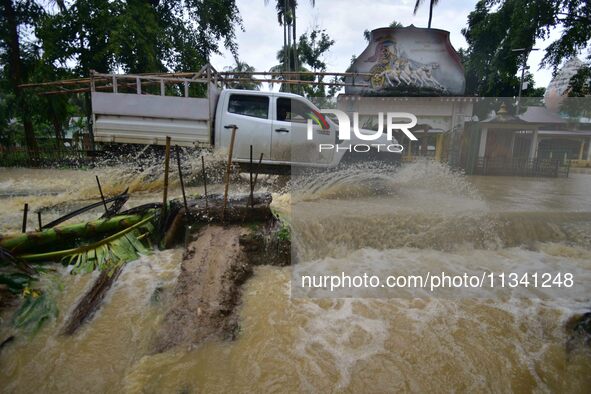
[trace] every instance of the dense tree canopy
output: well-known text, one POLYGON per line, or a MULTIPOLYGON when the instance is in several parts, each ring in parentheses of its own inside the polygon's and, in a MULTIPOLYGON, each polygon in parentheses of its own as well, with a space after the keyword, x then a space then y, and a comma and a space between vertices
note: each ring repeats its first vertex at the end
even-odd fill
MULTIPOLYGON (((462 32, 468 42, 469 48, 461 53, 466 68, 467 90, 468 94, 478 94, 486 96, 512 96, 517 94, 519 80, 516 75, 537 39, 546 39, 554 27, 561 25, 562 31, 560 38, 550 44, 545 50, 545 55, 540 66, 551 67, 554 71, 565 60, 587 47, 591 37, 591 3, 585 0, 480 0, 468 18, 468 25, 462 32), (525 49, 519 52, 514 49, 525 49)), ((524 91, 524 95, 540 94, 530 89, 524 91)))
POLYGON ((130 73, 198 70, 222 44, 237 57, 236 28, 243 28, 235 0, 58 0, 51 2, 36 0, 2 0, 0 11, 0 86, 2 130, 10 130, 8 123, 16 120, 24 125, 27 146, 36 149, 31 112, 35 113, 38 120, 53 125, 58 142, 64 124, 71 114, 72 104, 69 100, 54 97, 50 100, 33 97, 18 87, 22 83, 52 80, 77 76, 88 76, 91 69, 101 72, 121 71, 130 73))
POLYGON ((226 86, 230 88, 238 89, 255 90, 259 90, 262 84, 253 77, 248 75, 239 74, 242 73, 247 73, 256 71, 254 67, 244 62, 237 59, 235 65, 231 66, 225 67, 224 71, 238 73, 233 75, 226 75, 226 86))
MULTIPOLYGON (((289 58, 298 58, 297 64, 299 65, 296 71, 303 72, 324 72, 327 68, 325 61, 325 56, 334 44, 334 40, 331 39, 324 29, 316 28, 311 31, 303 34, 299 37, 297 53, 293 45, 287 48, 282 48, 277 54, 278 65, 274 66, 270 71, 275 72, 294 71, 293 68, 286 64, 284 55, 287 51, 290 55, 289 58)), ((309 97, 322 97, 326 96, 326 90, 324 85, 306 85, 297 85, 290 87, 294 91, 303 94, 309 97)), ((305 81, 323 82, 323 77, 320 75, 313 77, 309 75, 300 75, 298 78, 305 81)), ((282 84, 281 90, 287 90, 286 84, 282 84)), ((277 76, 276 79, 283 80, 283 76, 277 76)))

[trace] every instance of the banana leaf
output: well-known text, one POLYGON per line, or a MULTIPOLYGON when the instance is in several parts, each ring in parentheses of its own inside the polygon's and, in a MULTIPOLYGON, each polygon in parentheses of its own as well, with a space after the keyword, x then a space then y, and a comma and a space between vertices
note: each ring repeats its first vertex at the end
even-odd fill
POLYGON ((137 223, 97 242, 76 248, 37 254, 21 255, 20 258, 25 261, 55 261, 59 260, 64 264, 73 266, 72 273, 84 273, 91 272, 96 269, 111 271, 123 263, 137 259, 142 254, 148 254, 150 249, 141 242, 155 229, 151 222, 155 217, 155 215, 150 215, 137 223))
POLYGON ((14 326, 34 335, 40 328, 45 321, 49 319, 54 318, 58 315, 58 310, 54 301, 45 293, 40 294, 36 293, 31 293, 25 297, 24 301, 13 317, 12 322, 14 326))
POLYGON ((34 279, 33 277, 27 274, 18 272, 13 272, 9 273, 0 273, 0 284, 6 285, 9 291, 14 294, 18 294, 22 293, 23 289, 29 286, 34 279))

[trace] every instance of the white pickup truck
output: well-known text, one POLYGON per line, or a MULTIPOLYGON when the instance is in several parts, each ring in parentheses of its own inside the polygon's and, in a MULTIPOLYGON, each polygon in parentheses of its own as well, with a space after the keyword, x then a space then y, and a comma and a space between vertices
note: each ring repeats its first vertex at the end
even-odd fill
MULTIPOLYGON (((350 147, 356 144, 368 144, 354 135, 347 141, 338 141, 338 125, 328 117, 321 114, 319 109, 303 97, 288 93, 229 89, 219 90, 211 83, 205 98, 189 97, 186 80, 183 97, 167 95, 162 81, 161 95, 142 92, 143 82, 137 77, 137 90, 132 93, 119 91, 117 80, 114 76, 108 92, 92 90, 93 128, 95 142, 103 144, 130 144, 163 145, 167 136, 171 137, 173 145, 228 149, 230 143, 232 125, 237 127, 232 160, 238 163, 249 163, 251 146, 253 160, 257 161, 263 153, 262 163, 266 169, 290 166, 335 167, 347 156, 353 157, 357 154, 350 147), (308 118, 313 120, 313 137, 310 141, 307 136, 308 118), (326 149, 319 149, 321 143, 326 149)), ((373 156, 391 162, 399 161, 400 153, 381 152, 373 156)), ((397 140, 387 141, 385 133, 371 144, 397 144, 397 140)), ((372 155, 364 152, 363 159, 372 155)), ((120 76, 117 78, 133 78, 133 76, 120 76)), ((361 130, 374 135, 375 131, 361 130)))

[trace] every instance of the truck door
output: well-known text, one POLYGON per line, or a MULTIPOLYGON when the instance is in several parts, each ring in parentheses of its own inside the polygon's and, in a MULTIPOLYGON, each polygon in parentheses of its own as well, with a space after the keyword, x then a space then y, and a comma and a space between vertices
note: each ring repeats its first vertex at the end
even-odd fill
POLYGON ((233 155, 233 158, 242 161, 250 159, 250 145, 253 145, 253 160, 257 162, 262 152, 263 154, 263 160, 270 160, 270 153, 272 122, 270 111, 270 97, 265 95, 241 93, 231 93, 228 98, 221 122, 222 122, 220 147, 229 147, 231 136, 231 129, 229 126, 235 124, 238 128, 235 139, 233 155))
POLYGON ((304 100, 286 97, 277 97, 275 101, 275 110, 271 143, 271 156, 272 160, 285 163, 327 165, 331 162, 334 151, 327 149, 320 151, 320 144, 335 144, 335 136, 336 130, 332 130, 322 114, 304 100), (308 119, 312 119, 313 131, 312 141, 307 139, 307 127, 308 119))

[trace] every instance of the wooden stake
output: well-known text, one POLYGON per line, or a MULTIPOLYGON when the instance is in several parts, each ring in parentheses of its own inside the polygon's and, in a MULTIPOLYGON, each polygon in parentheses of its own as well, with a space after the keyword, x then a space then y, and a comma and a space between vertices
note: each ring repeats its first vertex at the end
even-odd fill
POLYGON ((249 199, 251 207, 254 205, 253 198, 253 192, 254 188, 253 181, 253 147, 254 146, 250 145, 250 159, 249 172, 250 178, 249 182, 250 186, 250 199, 249 199))
POLYGON ((22 227, 22 233, 26 233, 27 223, 28 207, 28 203, 25 203, 24 206, 23 218, 22 227))
POLYGON ((42 229, 42 224, 41 211, 38 211, 37 213, 38 217, 39 231, 43 230, 42 229))
POLYGON ((175 146, 176 153, 178 170, 179 174, 179 177, 181 188, 183 199, 184 204, 185 212, 188 212, 188 206, 185 191, 183 178, 180 159, 180 150, 178 145, 175 146))
POLYGON ((259 172, 260 172, 263 157, 263 153, 261 153, 260 156, 257 168, 257 171, 256 171, 254 180, 253 185, 253 191, 256 186, 257 181, 259 172))
POLYGON ((229 149, 227 168, 226 174, 225 185, 224 197, 222 211, 222 222, 224 221, 225 211, 227 204, 228 192, 231 172, 232 158, 236 131, 238 127, 235 124, 230 126, 225 126, 228 128, 232 128, 232 132, 231 137, 229 149))
POLYGON ((96 179, 97 183, 101 198, 102 201, 104 206, 105 212, 108 212, 108 210, 104 196, 102 190, 98 175, 97 174, 96 179))
POLYGON ((171 139, 168 135, 166 138, 165 155, 165 161, 164 166, 165 164, 164 177, 163 204, 161 216, 163 221, 166 214, 167 208, 168 181, 169 171, 170 149, 171 139))
POLYGON ((202 154, 201 158, 202 164, 202 172, 204 187, 205 205, 206 211, 208 208, 208 203, 207 184, 206 172, 205 167, 204 157, 202 154))

